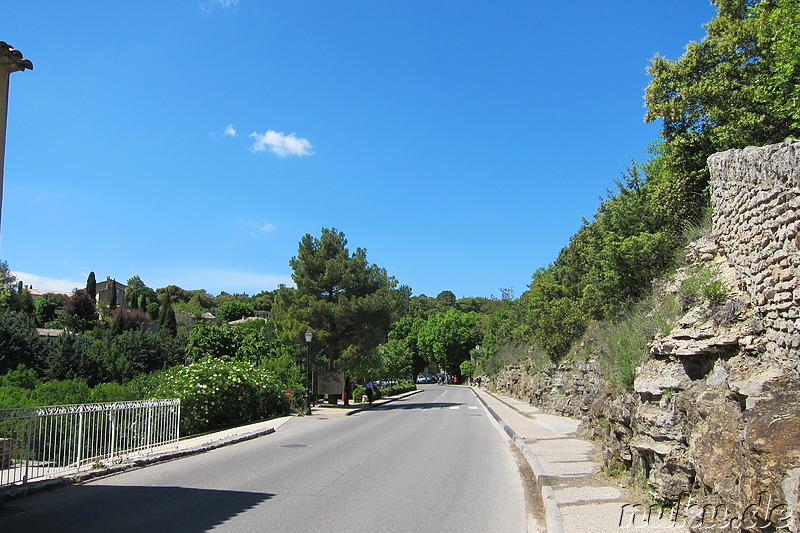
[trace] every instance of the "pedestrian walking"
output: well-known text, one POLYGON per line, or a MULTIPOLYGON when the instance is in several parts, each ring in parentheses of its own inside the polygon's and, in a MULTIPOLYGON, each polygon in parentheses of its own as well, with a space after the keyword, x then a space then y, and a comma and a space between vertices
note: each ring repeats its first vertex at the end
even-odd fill
POLYGON ((374 390, 373 389, 374 385, 372 381, 371 380, 366 383, 365 388, 369 404, 372 405, 373 401, 374 390))

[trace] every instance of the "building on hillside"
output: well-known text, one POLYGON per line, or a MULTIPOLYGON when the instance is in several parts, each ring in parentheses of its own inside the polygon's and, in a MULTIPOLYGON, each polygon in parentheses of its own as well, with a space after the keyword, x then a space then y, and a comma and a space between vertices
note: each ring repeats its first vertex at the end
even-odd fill
POLYGON ((112 280, 109 276, 105 281, 97 282, 96 285, 96 299, 98 303, 104 302, 110 305, 113 301, 116 306, 122 306, 124 303, 125 291, 127 286, 119 282, 116 282, 116 295, 114 295, 114 300, 112 300, 111 287, 115 280, 112 280))
POLYGON ((27 286, 23 287, 28 291, 33 298, 37 298, 45 296, 47 294, 54 294, 63 296, 68 297, 72 295, 74 291, 70 292, 54 290, 47 290, 33 289, 32 287, 27 286))

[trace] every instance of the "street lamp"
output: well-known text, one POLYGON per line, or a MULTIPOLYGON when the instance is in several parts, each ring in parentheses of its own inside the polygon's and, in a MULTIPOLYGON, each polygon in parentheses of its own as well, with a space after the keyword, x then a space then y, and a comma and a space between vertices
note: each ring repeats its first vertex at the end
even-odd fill
POLYGON ((312 340, 313 334, 311 330, 307 329, 305 333, 305 339, 307 344, 306 357, 306 389, 304 397, 304 415, 311 415, 310 397, 309 396, 311 387, 310 380, 311 382, 310 369, 310 344, 312 340))

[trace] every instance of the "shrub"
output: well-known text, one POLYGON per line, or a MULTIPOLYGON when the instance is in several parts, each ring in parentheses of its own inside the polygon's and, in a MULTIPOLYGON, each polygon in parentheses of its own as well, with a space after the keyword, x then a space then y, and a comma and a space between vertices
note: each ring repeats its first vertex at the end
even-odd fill
POLYGON ((289 401, 283 394, 284 387, 269 373, 258 368, 253 364, 223 357, 218 359, 205 358, 186 367, 178 366, 157 374, 154 378, 157 384, 149 397, 158 398, 181 398, 181 435, 200 433, 289 413, 289 401))
POLYGON ((218 308, 217 317, 226 322, 228 322, 254 315, 254 308, 248 303, 235 300, 231 300, 224 303, 218 308))

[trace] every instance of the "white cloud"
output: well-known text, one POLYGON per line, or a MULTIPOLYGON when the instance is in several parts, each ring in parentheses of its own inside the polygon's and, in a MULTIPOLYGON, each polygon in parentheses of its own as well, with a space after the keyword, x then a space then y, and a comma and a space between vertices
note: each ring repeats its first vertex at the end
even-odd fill
POLYGON ((281 132, 277 132, 273 130, 269 130, 262 134, 254 132, 249 136, 256 139, 250 149, 252 152, 270 151, 281 157, 296 156, 305 156, 313 154, 312 145, 307 139, 298 137, 293 133, 287 135, 281 132))
POLYGON ((12 271, 13 275, 26 286, 32 287, 33 289, 69 292, 76 288, 84 288, 85 282, 61 279, 51 279, 23 272, 16 271, 12 271))
POLYGON ((225 127, 225 129, 223 133, 224 136, 237 137, 237 132, 235 128, 234 128, 232 124, 230 124, 225 127))

